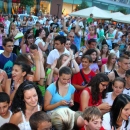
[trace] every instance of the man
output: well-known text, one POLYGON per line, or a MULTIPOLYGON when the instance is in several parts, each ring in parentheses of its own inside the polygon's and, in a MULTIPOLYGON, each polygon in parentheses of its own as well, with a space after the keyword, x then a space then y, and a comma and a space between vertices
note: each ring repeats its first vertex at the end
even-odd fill
POLYGON ((15 55, 17 54, 12 53, 14 45, 13 42, 13 40, 9 38, 5 38, 3 42, 3 45, 4 51, 1 55, 0 53, 0 69, 1 69, 5 70, 8 76, 8 78, 11 78, 11 75, 13 64, 15 61, 17 56, 15 55))
POLYGON ((125 87, 123 91, 123 94, 126 94, 130 96, 130 69, 126 71, 125 78, 126 83, 125 87))
MULTIPOLYGON (((118 69, 113 71, 108 74, 108 76, 110 80, 111 81, 112 81, 117 77, 119 77, 124 78, 125 81, 125 76, 127 70, 130 69, 130 58, 127 56, 123 56, 119 58, 118 65, 119 66, 118 69)), ((111 86, 112 88, 111 84, 108 89, 109 92, 113 90, 112 89, 111 86)))
POLYGON ((69 54, 69 51, 65 48, 66 38, 65 36, 61 36, 59 35, 55 37, 54 41, 54 45, 55 49, 50 52, 47 58, 47 63, 49 68, 57 58, 58 59, 60 56, 61 55, 65 53, 69 54))
POLYGON ((74 32, 70 32, 68 35, 68 39, 70 40, 71 44, 70 48, 72 49, 74 54, 78 52, 78 50, 74 43, 74 36, 75 36, 74 32))

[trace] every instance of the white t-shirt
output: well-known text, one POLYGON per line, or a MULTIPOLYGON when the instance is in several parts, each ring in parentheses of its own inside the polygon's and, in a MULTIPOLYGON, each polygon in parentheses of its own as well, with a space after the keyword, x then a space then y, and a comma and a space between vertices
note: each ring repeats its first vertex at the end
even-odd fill
POLYGON ((10 112, 9 110, 10 114, 8 118, 6 118, 6 119, 0 116, 0 127, 4 124, 9 122, 10 118, 12 114, 11 110, 10 112))
POLYGON ((118 59, 119 57, 119 50, 117 51, 116 52, 113 48, 110 52, 110 53, 114 53, 117 57, 118 59))
POLYGON ((113 102, 112 97, 112 92, 108 92, 105 99, 102 99, 102 102, 107 103, 111 106, 112 106, 113 102))
POLYGON ((126 94, 130 96, 130 89, 124 88, 123 93, 124 94, 126 94))
POLYGON ((40 49, 38 44, 41 42, 43 46, 45 46, 45 42, 43 41, 44 40, 38 37, 36 37, 36 39, 35 43, 38 47, 38 50, 42 50, 40 49))
MULTIPOLYGON (((51 64, 49 65, 53 64, 54 61, 60 57, 60 55, 57 49, 53 49, 55 50, 52 50, 49 54, 47 58, 47 64, 51 64)), ((69 56, 69 51, 65 48, 64 52, 61 54, 68 54, 69 56)))
MULTIPOLYGON (((102 125, 105 130, 111 130, 110 119, 110 113, 109 112, 103 115, 103 120, 102 125)), ((129 122, 127 128, 127 129, 125 127, 126 124, 124 120, 122 123, 122 125, 120 130, 125 130, 130 130, 130 119, 129 117, 129 122)))

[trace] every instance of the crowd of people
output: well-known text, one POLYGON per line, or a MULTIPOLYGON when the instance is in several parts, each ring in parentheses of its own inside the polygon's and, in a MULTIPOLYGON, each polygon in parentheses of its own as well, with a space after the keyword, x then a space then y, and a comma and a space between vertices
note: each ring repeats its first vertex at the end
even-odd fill
POLYGON ((79 17, 67 17, 63 16, 59 18, 48 15, 42 15, 38 16, 38 20, 34 23, 31 16, 25 18, 24 16, 22 21, 17 15, 15 18, 9 18, 9 16, 0 16, 0 76, 0 130, 130 130, 130 26, 127 24, 117 23, 115 24, 106 22, 102 23, 93 19, 93 13, 87 20, 79 17), (19 33, 24 33, 23 37, 15 38, 19 33))

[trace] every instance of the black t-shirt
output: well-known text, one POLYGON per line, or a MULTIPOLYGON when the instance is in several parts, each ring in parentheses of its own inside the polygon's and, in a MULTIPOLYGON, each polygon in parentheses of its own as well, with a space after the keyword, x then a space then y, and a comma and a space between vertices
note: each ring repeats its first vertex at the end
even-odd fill
POLYGON ((70 48, 72 49, 74 54, 78 52, 78 51, 77 47, 73 44, 71 44, 70 48))

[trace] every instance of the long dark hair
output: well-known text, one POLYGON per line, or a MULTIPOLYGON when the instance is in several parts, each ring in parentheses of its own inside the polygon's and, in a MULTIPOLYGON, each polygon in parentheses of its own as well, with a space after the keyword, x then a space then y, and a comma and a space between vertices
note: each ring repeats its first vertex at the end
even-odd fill
POLYGON ((43 98, 41 92, 38 87, 37 85, 30 81, 25 81, 19 86, 18 90, 17 90, 13 100, 12 103, 11 111, 14 113, 16 113, 20 111, 22 111, 25 115, 26 105, 25 107, 24 96, 24 91, 34 88, 35 88, 36 91, 38 96, 38 103, 41 107, 43 104, 43 98))
MULTIPOLYGON (((99 100, 100 91, 99 86, 101 82, 109 82, 109 79, 107 75, 103 73, 99 73, 94 77, 92 78, 88 85, 89 86, 91 86, 91 88, 92 100, 94 104, 98 102, 99 100)), ((105 98, 106 96, 107 89, 105 89, 102 93, 102 98, 105 98)))
MULTIPOLYGON (((110 119, 111 127, 113 126, 115 130, 118 126, 119 127, 117 123, 116 123, 118 119, 121 114, 123 108, 129 103, 130 103, 130 96, 129 96, 125 94, 121 94, 117 96, 114 101, 110 111, 110 117, 111 121, 110 119)), ((124 127, 127 127, 128 123, 128 119, 126 122, 126 126, 124 127)))

